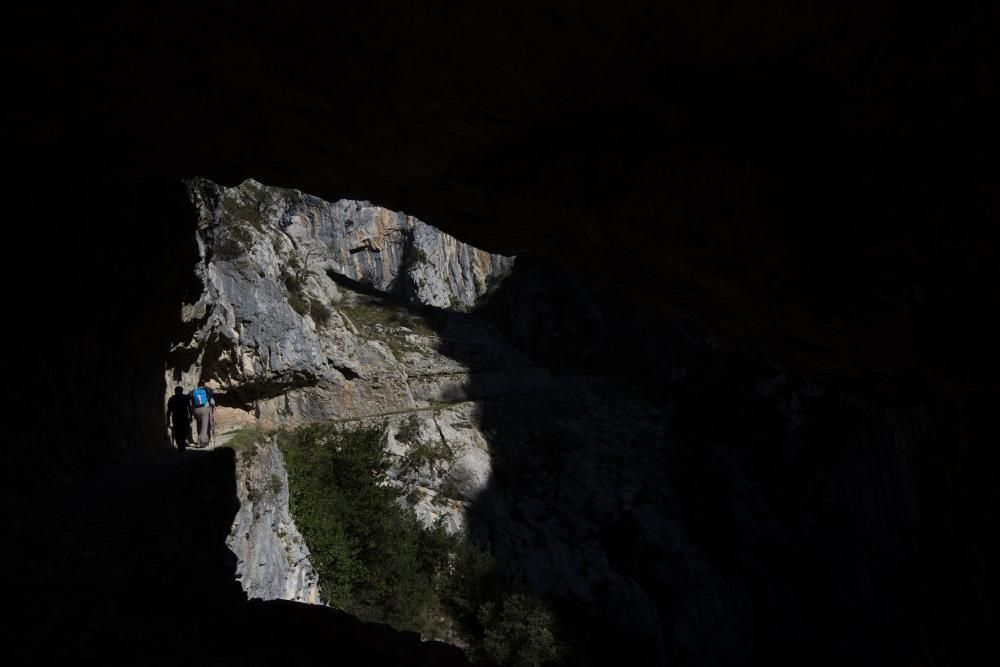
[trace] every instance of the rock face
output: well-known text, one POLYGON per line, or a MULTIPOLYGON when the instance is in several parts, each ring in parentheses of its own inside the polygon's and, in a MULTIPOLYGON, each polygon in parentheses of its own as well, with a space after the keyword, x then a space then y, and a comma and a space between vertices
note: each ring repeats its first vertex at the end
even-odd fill
POLYGON ((309 560, 309 552, 289 513, 287 476, 280 451, 269 437, 260 443, 253 443, 237 449, 237 493, 241 506, 233 522, 227 545, 238 558, 236 575, 248 597, 266 600, 282 599, 317 604, 321 603, 316 574, 309 560))
MULTIPOLYGON (((376 420, 388 426, 393 466, 391 483, 399 487, 426 523, 441 521, 453 532, 464 528, 469 501, 484 489, 491 474, 487 443, 474 425, 475 400, 544 388, 552 377, 512 347, 487 322, 462 315, 496 288, 515 260, 474 249, 411 217, 362 202, 344 201, 333 203, 249 181, 234 189, 198 180, 190 190, 200 215, 198 276, 204 286, 198 299, 182 309, 192 337, 172 351, 173 366, 167 370, 167 385, 193 386, 199 378, 208 378, 216 394, 220 442, 226 442, 225 432, 244 426, 283 426, 336 419, 346 424, 376 420)), ((275 445, 239 449, 239 487, 242 506, 227 543, 239 559, 237 576, 250 597, 319 602, 316 577, 308 561, 308 552, 288 513, 287 478, 275 445)))
MULTIPOLYGON (((183 319, 195 329, 189 341, 174 349, 167 381, 191 384, 199 374, 214 379, 224 405, 251 410, 264 422, 286 424, 317 420, 350 418, 429 406, 430 401, 459 397, 469 378, 469 369, 434 351, 440 340, 412 309, 448 305, 454 310, 466 310, 487 294, 511 267, 514 259, 478 251, 412 218, 359 202, 328 203, 296 192, 265 188, 251 181, 231 190, 201 182, 192 189, 202 218, 199 230, 203 262, 197 270, 205 288, 197 302, 184 308, 183 319), (394 298, 395 313, 369 298, 365 293, 394 298)), ((475 369, 481 391, 496 390, 530 363, 508 346, 487 343, 477 335, 483 358, 475 369)))
MULTIPOLYGON (((259 210, 258 214, 279 216, 274 222, 285 234, 304 261, 334 278, 346 278, 384 293, 398 293, 411 303, 467 311, 511 268, 514 259, 478 250, 410 216, 360 202, 342 200, 331 204, 312 197, 280 197, 281 191, 277 191, 275 211, 259 210)), ((240 204, 267 207, 269 191, 255 189, 252 181, 237 189, 229 190, 222 196, 235 198, 240 204)))

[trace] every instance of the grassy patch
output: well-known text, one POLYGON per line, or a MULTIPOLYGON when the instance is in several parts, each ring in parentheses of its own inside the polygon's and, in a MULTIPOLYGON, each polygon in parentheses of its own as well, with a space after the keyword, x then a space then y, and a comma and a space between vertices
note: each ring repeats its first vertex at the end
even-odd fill
POLYGON ((266 432, 261 429, 254 427, 249 427, 237 431, 233 433, 226 446, 230 447, 238 452, 246 453, 252 456, 257 454, 260 446, 263 442, 266 432))
POLYGON ((381 299, 377 297, 365 297, 356 299, 352 304, 345 301, 338 304, 338 308, 344 310, 356 325, 364 329, 375 330, 379 327, 387 329, 397 329, 401 327, 406 327, 418 335, 427 336, 434 336, 435 330, 426 317, 419 312, 411 311, 399 306, 389 299, 381 299))
POLYGON ((397 357, 408 352, 420 351, 420 347, 405 338, 408 332, 400 330, 405 327, 418 336, 429 337, 434 335, 434 330, 424 315, 398 306, 388 299, 381 299, 377 297, 362 297, 350 303, 345 301, 338 304, 337 308, 350 319, 364 336, 385 343, 397 357))
POLYGON ((376 332, 378 327, 391 328, 405 325, 403 319, 392 306, 374 298, 360 298, 355 303, 342 302, 337 306, 345 312, 356 325, 367 332, 376 332))

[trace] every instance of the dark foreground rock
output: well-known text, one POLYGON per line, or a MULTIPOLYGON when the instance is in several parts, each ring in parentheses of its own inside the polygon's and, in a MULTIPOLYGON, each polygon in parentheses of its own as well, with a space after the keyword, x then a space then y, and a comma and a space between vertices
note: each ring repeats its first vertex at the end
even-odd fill
POLYGON ((468 665, 460 649, 435 642, 421 642, 417 633, 399 632, 386 625, 370 624, 331 608, 286 601, 249 601, 234 578, 235 558, 224 543, 237 508, 233 451, 223 449, 162 458, 107 468, 79 484, 57 489, 33 506, 20 508, 6 552, 17 573, 17 585, 7 587, 4 653, 7 664, 69 664, 88 663, 256 665, 312 664, 365 665, 468 665))

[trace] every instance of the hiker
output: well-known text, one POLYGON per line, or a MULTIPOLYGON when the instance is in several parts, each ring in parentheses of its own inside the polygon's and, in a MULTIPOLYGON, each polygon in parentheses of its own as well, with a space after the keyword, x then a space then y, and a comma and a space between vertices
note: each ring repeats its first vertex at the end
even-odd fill
POLYGON ((168 421, 167 425, 171 432, 178 451, 183 452, 191 436, 190 424, 192 417, 189 397, 185 395, 181 386, 177 386, 167 403, 168 421))
POLYGON ((215 405, 213 392, 205 386, 205 382, 200 380, 197 388, 190 393, 190 404, 197 423, 198 436, 197 441, 197 447, 202 448, 209 446, 215 405))

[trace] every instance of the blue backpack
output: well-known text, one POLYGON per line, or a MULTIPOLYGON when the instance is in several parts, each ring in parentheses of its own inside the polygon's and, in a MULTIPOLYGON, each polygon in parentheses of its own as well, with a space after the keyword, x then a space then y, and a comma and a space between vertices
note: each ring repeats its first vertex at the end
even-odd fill
POLYGON ((203 407, 208 405, 208 397, 207 390, 201 386, 192 391, 191 396, 194 407, 203 407))

